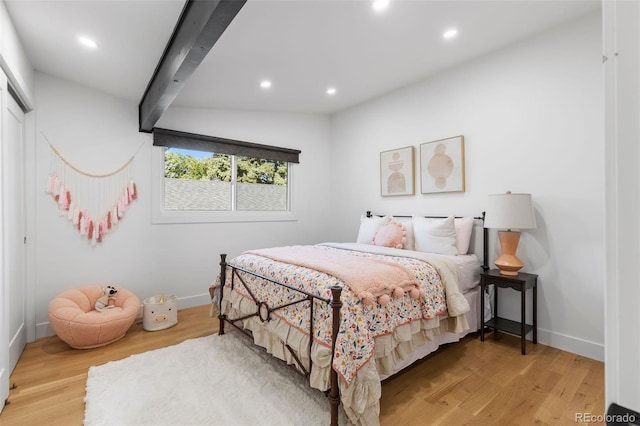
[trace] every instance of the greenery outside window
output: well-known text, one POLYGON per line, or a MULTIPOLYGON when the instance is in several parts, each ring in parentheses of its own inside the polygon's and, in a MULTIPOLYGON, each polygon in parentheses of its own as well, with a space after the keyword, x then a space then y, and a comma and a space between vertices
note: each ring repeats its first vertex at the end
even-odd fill
POLYGON ((164 149, 154 148, 154 175, 158 176, 158 163, 162 157, 162 190, 154 190, 152 195, 154 208, 153 223, 181 222, 293 220, 290 195, 291 159, 297 161, 300 151, 197 135, 160 129, 161 137, 157 137, 158 128, 154 132, 154 145, 161 145, 164 149), (268 152, 269 148, 283 151, 284 155, 268 152), (163 140, 163 132, 170 132, 168 140, 163 140), (181 138, 175 139, 175 134, 179 136, 188 135, 187 139, 181 138))

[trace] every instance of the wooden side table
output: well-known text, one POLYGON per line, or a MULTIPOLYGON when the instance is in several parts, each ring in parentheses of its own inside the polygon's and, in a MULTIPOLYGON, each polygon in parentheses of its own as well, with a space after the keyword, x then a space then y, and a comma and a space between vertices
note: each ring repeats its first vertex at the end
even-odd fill
POLYGON ((526 355, 526 334, 533 329, 533 343, 537 345, 537 281, 538 275, 525 273, 519 273, 515 276, 501 275, 497 268, 481 273, 481 341, 484 341, 485 327, 493 328, 494 334, 499 330, 521 336, 521 351, 522 355, 526 355), (521 321, 519 322, 498 317, 498 288, 511 288, 521 293, 521 321), (493 318, 485 322, 484 317, 484 297, 486 286, 491 284, 495 285, 494 298, 493 318), (526 307, 525 298, 527 289, 532 289, 533 293, 533 325, 526 324, 526 307))

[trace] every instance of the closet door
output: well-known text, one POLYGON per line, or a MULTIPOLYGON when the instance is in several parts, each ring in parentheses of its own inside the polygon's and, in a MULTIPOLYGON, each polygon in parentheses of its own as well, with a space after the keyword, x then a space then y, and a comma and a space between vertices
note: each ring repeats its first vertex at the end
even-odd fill
POLYGON ((9 394, 9 383, 10 375, 18 360, 26 344, 26 302, 25 279, 24 161, 24 113, 16 101, 8 94, 6 76, 0 72, 0 109, 2 118, 0 129, 0 225, 0 260, 0 293, 1 297, 0 302, 0 411, 4 406, 4 402, 9 394))
POLYGON ((9 287, 9 304, 10 372, 14 368, 26 344, 27 327, 26 320, 25 255, 25 217, 24 176, 24 112, 12 96, 5 95, 6 107, 4 114, 2 138, 3 150, 6 154, 5 161, 4 200, 5 256, 5 272, 6 282, 9 287))

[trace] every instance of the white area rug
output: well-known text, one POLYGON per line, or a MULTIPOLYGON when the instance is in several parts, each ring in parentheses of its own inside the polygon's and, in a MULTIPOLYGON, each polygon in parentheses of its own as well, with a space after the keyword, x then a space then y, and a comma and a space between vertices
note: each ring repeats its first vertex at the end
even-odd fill
MULTIPOLYGON (((131 356, 125 359, 90 368, 86 388, 85 425, 154 425, 328 425, 330 420, 329 402, 322 392, 310 388, 304 378, 235 331, 222 336, 214 335, 186 341, 178 345, 131 356)), ((341 409, 340 425, 346 420, 341 409)))

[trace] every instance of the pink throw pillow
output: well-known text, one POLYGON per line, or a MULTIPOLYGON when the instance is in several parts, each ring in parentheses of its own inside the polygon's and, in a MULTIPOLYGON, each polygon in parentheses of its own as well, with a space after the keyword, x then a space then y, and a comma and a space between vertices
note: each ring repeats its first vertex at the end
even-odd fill
POLYGON ((381 227, 376 233, 373 240, 373 245, 402 249, 406 241, 406 232, 403 226, 400 223, 392 222, 381 227))

